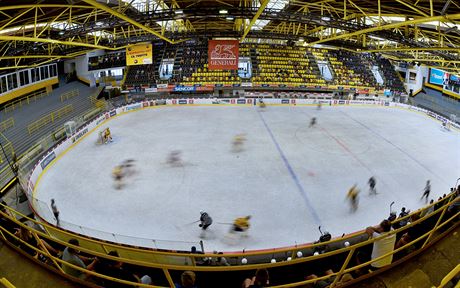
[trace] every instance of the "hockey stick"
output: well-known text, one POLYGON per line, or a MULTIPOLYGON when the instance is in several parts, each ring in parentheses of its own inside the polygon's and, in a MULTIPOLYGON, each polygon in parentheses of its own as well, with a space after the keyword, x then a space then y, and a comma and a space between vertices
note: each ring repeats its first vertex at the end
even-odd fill
POLYGON ((199 220, 189 223, 184 224, 183 226, 190 225, 200 222, 200 220, 199 220))
POLYGON ((233 223, 221 222, 215 222, 218 224, 229 225, 233 225, 233 223))
POLYGON ((392 206, 393 206, 395 202, 393 200, 390 205, 390 215, 392 211, 392 206))

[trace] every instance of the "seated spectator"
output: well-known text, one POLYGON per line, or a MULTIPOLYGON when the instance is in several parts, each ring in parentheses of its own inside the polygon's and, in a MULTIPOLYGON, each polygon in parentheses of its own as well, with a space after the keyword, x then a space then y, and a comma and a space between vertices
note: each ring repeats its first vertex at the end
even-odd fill
MULTIPOLYGON (((396 239, 396 234, 392 234, 382 238, 374 242, 372 251, 371 260, 375 259, 394 250, 396 239)), ((378 226, 374 227, 367 227, 366 232, 370 238, 376 238, 387 233, 391 231, 391 223, 387 220, 383 220, 378 226)), ((389 255, 377 261, 371 263, 371 269, 377 269, 387 265, 391 264, 394 255, 389 255)))
POLYGON ((181 283, 175 283, 175 288, 197 288, 197 286, 195 284, 196 276, 194 272, 192 271, 184 271, 181 276, 181 283))
MULTIPOLYGON (((136 276, 128 271, 123 267, 123 263, 118 261, 104 258, 100 258, 94 267, 94 271, 100 274, 102 274, 110 277, 127 281, 139 283, 141 281, 136 276)), ((107 288, 118 287, 132 287, 132 285, 128 285, 106 279, 100 278, 98 280, 99 284, 107 288)), ((110 251, 107 255, 114 257, 119 257, 118 251, 110 251)))
POLYGON ((264 269, 258 269, 254 277, 245 279, 242 286, 244 288, 255 288, 268 287, 269 283, 269 275, 268 270, 264 269))
MULTIPOLYGON (((326 279, 313 282, 312 288, 325 288, 330 286, 334 281, 336 277, 337 276, 332 276, 326 279)), ((353 276, 348 273, 344 273, 341 277, 339 281, 337 281, 336 285, 339 285, 347 282, 352 280, 353 276)), ((312 274, 306 277, 305 276, 305 280, 310 280, 315 279, 320 277, 316 276, 318 275, 312 274)), ((334 272, 330 269, 328 269, 325 273, 325 275, 332 275, 334 272)))
MULTIPOLYGON (((75 249, 70 247, 66 247, 63 252, 62 260, 69 263, 82 268, 90 270, 93 270, 97 262, 97 258, 90 258, 79 255, 79 251, 75 249), (85 262, 90 264, 86 266, 85 262)), ((86 278, 86 274, 82 271, 76 269, 63 263, 62 268, 65 273, 77 278, 84 280, 86 278)), ((79 243, 77 239, 70 239, 68 243, 78 247, 79 243)))
MULTIPOLYGON (((230 265, 225 257, 221 256, 214 258, 211 259, 211 265, 216 266, 230 266, 230 265)), ((223 255, 223 252, 219 252, 215 251, 212 253, 216 254, 223 255)))

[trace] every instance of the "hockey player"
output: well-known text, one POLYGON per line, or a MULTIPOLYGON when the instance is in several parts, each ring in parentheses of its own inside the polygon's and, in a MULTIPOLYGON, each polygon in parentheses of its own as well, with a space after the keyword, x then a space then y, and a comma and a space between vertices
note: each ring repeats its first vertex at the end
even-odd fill
POLYGON ((309 128, 313 127, 314 125, 315 127, 317 120, 316 122, 316 117, 313 117, 310 122, 309 128))
POLYGON ((370 188, 369 193, 370 195, 374 195, 377 194, 375 187, 376 183, 376 181, 374 177, 373 176, 369 178, 368 183, 370 188))
POLYGON ((181 152, 178 150, 173 150, 175 151, 171 151, 168 157, 167 163, 171 165, 172 166, 180 166, 181 164, 181 152))
POLYGON ((58 227, 60 223, 59 218, 59 210, 58 210, 54 199, 51 199, 51 205, 52 211, 57 222, 57 224, 58 227))
POLYGON ((210 217, 208 213, 202 210, 200 212, 200 222, 199 227, 203 228, 202 229, 202 230, 206 230, 212 223, 213 221, 211 217, 210 217))
POLYGON ((421 198, 422 200, 425 196, 426 202, 427 203, 428 203, 428 199, 430 194, 431 188, 430 180, 427 180, 426 185, 424 189, 424 192, 421 198))
POLYGON ((323 103, 319 102, 318 101, 317 110, 321 110, 322 106, 322 104, 323 103))
POLYGON ((233 232, 247 232, 250 226, 249 221, 251 217, 249 214, 248 216, 235 219, 233 224, 232 231, 233 232))
POLYGON ((243 149, 243 145, 246 140, 245 135, 246 134, 239 134, 235 136, 233 140, 233 151, 236 152, 241 152, 243 149))
POLYGON ((105 129, 103 136, 104 142, 104 144, 106 144, 110 141, 111 143, 113 140, 111 136, 111 132, 109 128, 105 129))
POLYGON ((116 189, 121 189, 123 184, 122 182, 124 174, 123 171, 123 167, 122 165, 118 165, 114 167, 112 171, 112 174, 114 178, 115 184, 116 189))
POLYGON ((262 108, 266 108, 266 106, 265 102, 261 99, 259 99, 259 107, 262 108))
POLYGON ((349 190, 347 194, 347 199, 349 199, 350 203, 351 211, 354 212, 358 209, 359 197, 358 198, 359 190, 356 184, 349 189, 349 190))

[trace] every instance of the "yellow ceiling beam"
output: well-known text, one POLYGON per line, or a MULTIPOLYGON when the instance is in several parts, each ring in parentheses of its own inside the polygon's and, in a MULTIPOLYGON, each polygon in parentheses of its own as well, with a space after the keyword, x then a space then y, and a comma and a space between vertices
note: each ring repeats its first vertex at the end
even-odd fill
POLYGON ((95 45, 87 43, 77 42, 67 41, 63 41, 46 38, 26 37, 16 36, 0 35, 0 41, 4 40, 5 41, 15 41, 36 42, 49 43, 62 45, 73 46, 78 46, 91 48, 96 49, 117 50, 121 48, 113 48, 99 45, 95 45))
POLYGON ((243 42, 247 35, 251 29, 255 22, 259 17, 266 7, 269 2, 269 0, 262 0, 260 6, 258 10, 252 19, 249 24, 246 28, 243 35, 240 40, 240 42, 243 42))
MULTIPOLYGON (((394 0, 397 2, 401 4, 418 13, 423 16, 428 17, 430 17, 430 16, 414 6, 402 0, 394 0)), ((433 16, 432 14, 431 17, 432 15, 433 16)))
POLYGON ((18 10, 30 8, 46 8, 44 9, 53 8, 64 8, 85 9, 92 9, 95 7, 83 5, 58 4, 25 4, 23 5, 16 5, 4 6, 0 6, 0 11, 13 10, 18 10))
POLYGON ((17 56, 0 56, 0 60, 19 59, 17 58, 27 59, 31 59, 50 58, 72 58, 72 56, 54 55, 19 55, 17 56))
POLYGON ((450 20, 455 20, 460 19, 460 13, 456 14, 441 16, 427 17, 417 18, 417 19, 382 25, 381 26, 364 29, 358 31, 346 33, 326 38, 321 39, 310 43, 311 44, 317 44, 340 39, 348 38, 377 31, 387 30, 396 28, 400 27, 424 23, 433 21, 437 21, 450 22, 450 20))
POLYGON ((383 52, 388 52, 409 51, 455 51, 460 52, 460 48, 448 47, 393 47, 389 48, 376 49, 362 50, 358 51, 360 52, 367 53, 371 53, 376 52, 374 53, 383 52))
POLYGON ((82 0, 86 3, 100 10, 102 10, 108 13, 129 23, 137 27, 154 35, 159 38, 168 42, 174 45, 174 41, 167 38, 146 26, 116 11, 105 5, 100 3, 93 0, 82 0))

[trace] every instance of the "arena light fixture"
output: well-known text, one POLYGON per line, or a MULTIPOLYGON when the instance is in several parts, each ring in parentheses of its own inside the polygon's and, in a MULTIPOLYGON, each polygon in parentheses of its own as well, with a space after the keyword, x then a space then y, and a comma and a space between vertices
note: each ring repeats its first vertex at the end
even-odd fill
POLYGON ((224 19, 231 21, 235 19, 234 18, 233 16, 228 16, 224 19))
POLYGON ((100 21, 99 21, 94 24, 97 26, 102 26, 104 23, 100 21))
POLYGON ((220 9, 219 12, 219 14, 227 14, 228 12, 228 10, 224 9, 220 9))
POLYGON ((325 21, 329 21, 332 19, 328 16, 323 16, 322 15, 321 20, 325 21))
POLYGON ((64 31, 60 31, 59 34, 60 35, 64 35, 66 33, 64 31))
POLYGON ((183 14, 183 10, 179 10, 181 9, 173 11, 176 13, 174 14, 179 14, 177 15, 182 14, 183 14))

